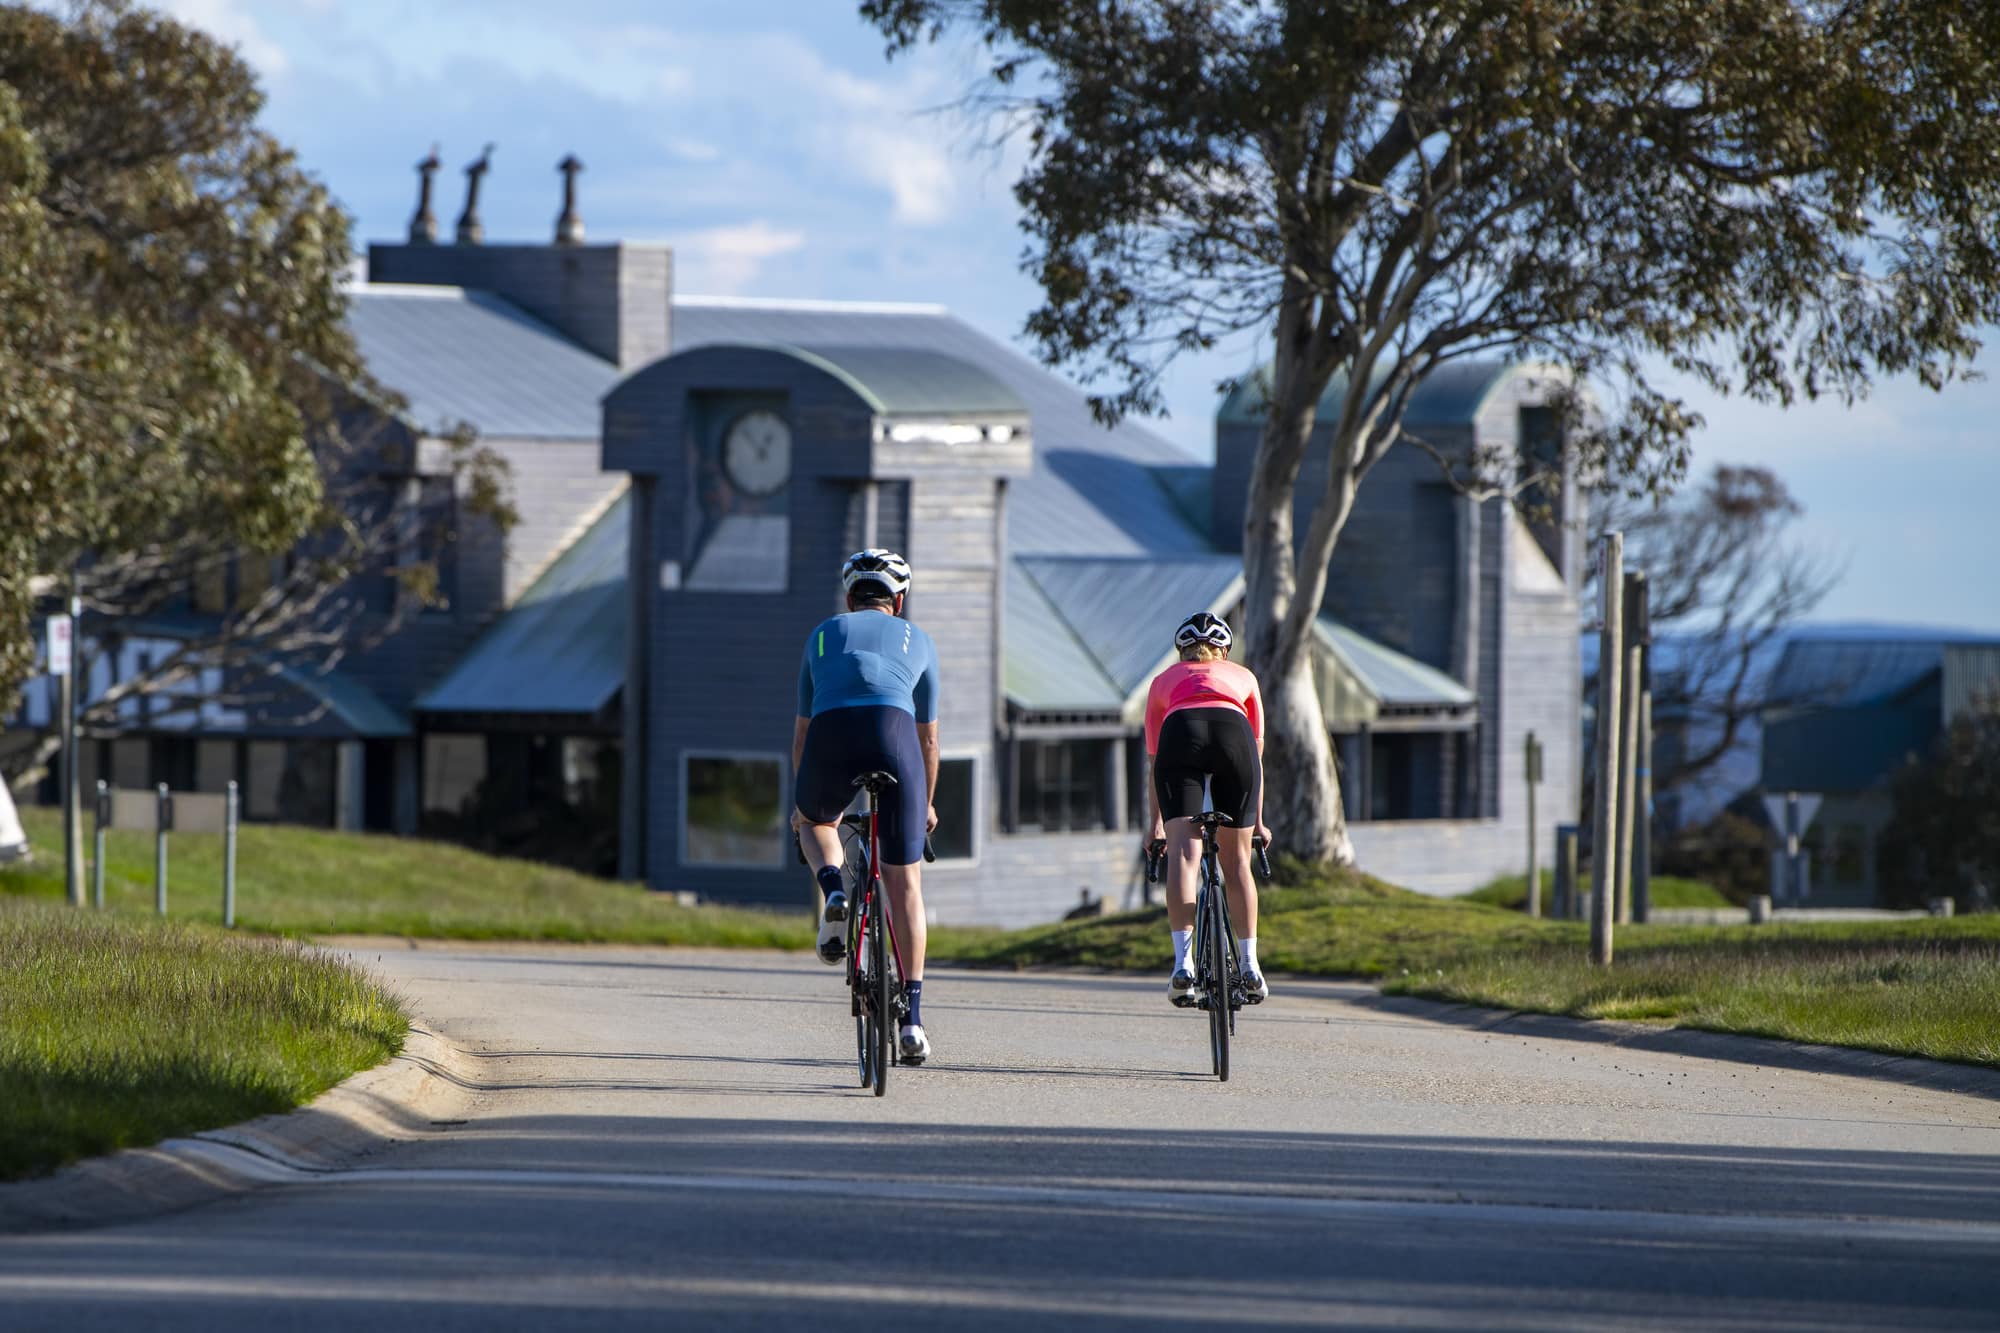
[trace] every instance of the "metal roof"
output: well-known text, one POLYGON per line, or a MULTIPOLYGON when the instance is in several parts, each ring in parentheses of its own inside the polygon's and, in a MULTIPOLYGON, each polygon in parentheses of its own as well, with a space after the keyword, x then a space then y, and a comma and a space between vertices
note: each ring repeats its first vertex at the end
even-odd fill
POLYGON ((1387 647, 1330 618, 1321 615, 1314 623, 1315 636, 1382 707, 1460 708, 1476 704, 1476 694, 1454 678, 1422 662, 1387 647))
POLYGON ((1016 562, 1050 603, 1124 699, 1147 683, 1163 662, 1173 657, 1173 632, 1182 620, 1198 610, 1214 610, 1240 594, 1242 563, 1233 556, 1195 555, 1162 558, 1116 559, 1045 557, 1021 558, 1016 562))
POLYGON ((623 683, 627 640, 626 594, 630 497, 628 490, 524 592, 519 601, 482 636, 455 668, 414 705, 427 712, 494 713, 514 712, 595 714, 607 705, 623 683))
POLYGON ((1030 413, 1034 444, 1031 473, 1008 484, 1008 540, 1014 554, 1133 556, 1213 551, 1206 528, 1191 521, 1149 472, 1154 466, 1189 465, 1193 460, 1159 436, 1130 420, 1109 429, 1095 422, 1083 392, 1009 346, 980 332, 938 307, 677 297, 673 305, 675 350, 725 343, 780 343, 808 349, 838 349, 849 358, 863 349, 922 351, 965 364, 1005 387, 1030 413))
POLYGON ((371 374, 409 400, 405 417, 417 430, 441 435, 463 421, 490 438, 598 439, 602 431, 600 400, 621 377, 617 368, 505 300, 486 292, 447 287, 360 283, 349 289, 348 323, 371 374))
POLYGON ((1947 722, 1963 713, 2000 706, 2000 644, 1956 644, 1945 647, 1942 664, 1943 708, 1947 722))
POLYGON ((1904 762, 1927 753, 1940 728, 1940 695, 1936 680, 1920 680, 1895 695, 1874 698, 1856 705, 1799 712, 1766 719, 1761 738, 1761 785, 1772 791, 1848 792, 1869 790, 1887 781, 1904 762))
POLYGON ((281 678, 323 705, 331 716, 358 736, 376 738, 398 738, 412 735, 412 729, 408 717, 384 702, 368 687, 337 671, 319 671, 303 667, 284 667, 278 673, 281 678))
POLYGON ((879 416, 949 415, 1024 415, 1028 410, 1018 395, 983 369, 967 361, 923 348, 851 346, 783 347, 779 349, 810 358, 848 383, 879 416))
POLYGON ((1787 644, 1767 686, 1766 696, 1788 707, 1837 707, 1855 705, 1896 695, 1941 668, 1944 643, 1934 639, 1863 639, 1795 639, 1787 644))
MULTIPOLYGON (((1424 379, 1414 393, 1405 420, 1406 426, 1471 424, 1490 397, 1517 376, 1551 372, 1550 368, 1531 363, 1507 363, 1488 361, 1464 361, 1443 366, 1424 379)), ((1272 368, 1267 364, 1242 379, 1217 409, 1218 424, 1253 424, 1261 421, 1269 400, 1272 368)), ((1316 406, 1318 422, 1331 421, 1340 411, 1348 391, 1348 377, 1343 373, 1335 375, 1316 406)))
POLYGON ((1024 709, 1053 712, 1114 712, 1121 708, 1126 698, 1018 561, 1010 563, 1005 592, 1005 641, 1003 647, 1003 690, 1010 701, 1024 709))

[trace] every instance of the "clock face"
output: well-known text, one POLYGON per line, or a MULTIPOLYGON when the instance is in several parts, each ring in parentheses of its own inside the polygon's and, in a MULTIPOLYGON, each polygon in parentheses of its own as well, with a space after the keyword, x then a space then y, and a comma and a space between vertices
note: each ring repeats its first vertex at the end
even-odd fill
POLYGON ((791 453, 791 432, 785 420, 774 411, 760 409, 747 412, 729 426, 722 443, 722 460, 730 480, 745 493, 755 496, 769 495, 784 485, 790 475, 791 453))

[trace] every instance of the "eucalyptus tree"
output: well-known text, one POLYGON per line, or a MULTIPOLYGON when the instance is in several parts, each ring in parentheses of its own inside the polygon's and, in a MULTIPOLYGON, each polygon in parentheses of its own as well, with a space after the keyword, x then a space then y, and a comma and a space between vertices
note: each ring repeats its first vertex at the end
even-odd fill
MULTIPOLYGON (((0 533, 0 714, 32 666, 31 614, 82 566, 87 604, 116 616, 148 611, 247 555, 287 557, 221 619, 92 705, 106 720, 132 694, 178 690, 225 667, 238 682, 337 651, 356 606, 353 579, 397 563, 398 522, 359 500, 363 454, 390 442, 351 429, 393 418, 394 398, 369 381, 347 327, 341 280, 351 258, 348 218, 288 149, 256 124, 263 100, 253 73, 234 51, 195 29, 120 0, 80 0, 63 10, 0 3, 0 533)), ((478 498, 505 519, 495 461, 461 438, 459 456, 478 498)), ((424 596, 427 572, 406 560, 393 571, 424 596)))
POLYGON ((1307 646, 1341 530, 1372 467, 1405 440, 1401 425, 1417 384, 1441 366, 1474 356, 1558 362, 1573 376, 1560 404, 1579 463, 1607 464, 1642 488, 1668 487, 1681 476, 1699 419, 1673 384, 1770 400, 1864 393, 1877 374, 1911 372, 1935 387, 1962 373, 2000 304, 2000 62, 2000 9, 1979 0, 868 0, 859 7, 895 53, 948 36, 971 37, 985 73, 967 101, 1025 139, 1027 163, 1015 187, 1026 237, 1023 265, 1043 290, 1026 328, 1046 360, 1083 375, 1103 416, 1159 408, 1161 371, 1175 357, 1248 329, 1270 337, 1269 398, 1244 519, 1249 657, 1267 685, 1271 809, 1288 842, 1305 853, 1337 858, 1346 847, 1329 744, 1311 684, 1307 646), (1332 463, 1295 531, 1293 493, 1318 426, 1332 463), (1316 419, 1323 392, 1349 385, 1333 421, 1316 419))

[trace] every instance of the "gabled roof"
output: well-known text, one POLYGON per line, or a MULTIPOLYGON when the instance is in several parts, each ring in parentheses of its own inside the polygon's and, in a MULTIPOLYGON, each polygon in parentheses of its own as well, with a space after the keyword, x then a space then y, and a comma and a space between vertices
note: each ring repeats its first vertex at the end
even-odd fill
POLYGON ((1190 464, 1193 460, 1159 436, 1130 420, 1108 429, 1094 421, 1084 393, 1000 341, 986 336, 938 306, 752 300, 677 296, 672 309, 676 351, 720 343, 778 343, 817 349, 896 349, 925 351, 965 363, 1006 388, 1030 413, 1034 444, 1031 474, 1009 483, 1007 539, 1018 555, 1138 556, 1212 551, 1206 530, 1191 520, 1149 473, 1154 466, 1190 464))
MULTIPOLYGON (((1148 683, 1159 667, 1173 656, 1172 635, 1181 621, 1197 610, 1215 610, 1240 594, 1241 562, 1233 556, 1195 555, 1151 558, 1024 557, 1015 561, 1124 701, 1148 683)), ((1010 605, 1007 654, 1036 651, 1031 640, 1015 645, 1010 605)))
POLYGON ((1040 712, 1118 712, 1126 698, 1018 560, 1010 565, 1005 590, 1005 636, 1002 679, 1004 694, 1017 707, 1040 712))
POLYGON ((626 596, 630 492, 623 493, 523 594, 517 603, 488 630, 449 674, 414 704, 419 711, 470 713, 564 713, 594 715, 606 706, 623 684, 627 641, 626 596))
POLYGON ((1789 707, 1842 707, 1870 702, 1902 693, 1942 666, 1944 642, 1932 638, 1868 638, 1864 639, 1795 639, 1787 644, 1769 681, 1766 696, 1789 707))
POLYGON ((1325 615, 1314 621, 1315 636, 1380 708, 1454 709, 1475 705, 1476 693, 1446 673, 1370 639, 1325 615))
POLYGON ((361 283, 349 288, 348 325, 373 376, 409 400, 405 418, 418 431, 440 435, 463 421, 491 438, 598 439, 602 425, 599 401, 621 377, 616 366, 586 350, 511 303, 489 293, 449 287, 361 283))

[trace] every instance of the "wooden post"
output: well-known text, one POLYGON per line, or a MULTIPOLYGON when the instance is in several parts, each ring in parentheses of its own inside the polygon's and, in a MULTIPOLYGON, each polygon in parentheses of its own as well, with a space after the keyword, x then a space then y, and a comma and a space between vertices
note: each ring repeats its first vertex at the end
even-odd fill
POLYGON ((1650 920, 1652 786, 1651 767, 1653 747, 1651 690, 1646 681, 1650 651, 1649 647, 1643 650, 1639 704, 1639 723, 1635 829, 1633 837, 1633 900, 1635 921, 1643 924, 1650 920))
POLYGON ((1537 840, 1536 788, 1542 778, 1542 759, 1541 746, 1531 730, 1527 735, 1525 745, 1525 765, 1527 832, 1527 913, 1532 919, 1541 917, 1541 892, 1537 840))
POLYGON ((1578 915, 1577 894, 1577 872, 1579 828, 1576 824, 1557 825, 1553 895, 1553 913, 1557 920, 1572 920, 1578 915))
POLYGON ((1622 533, 1612 532, 1604 536, 1599 569, 1601 626, 1596 717, 1596 799, 1593 817, 1591 956, 1595 965, 1608 967, 1613 960, 1616 888, 1617 790, 1620 773, 1621 671, 1623 663, 1622 609, 1623 597, 1622 533))

